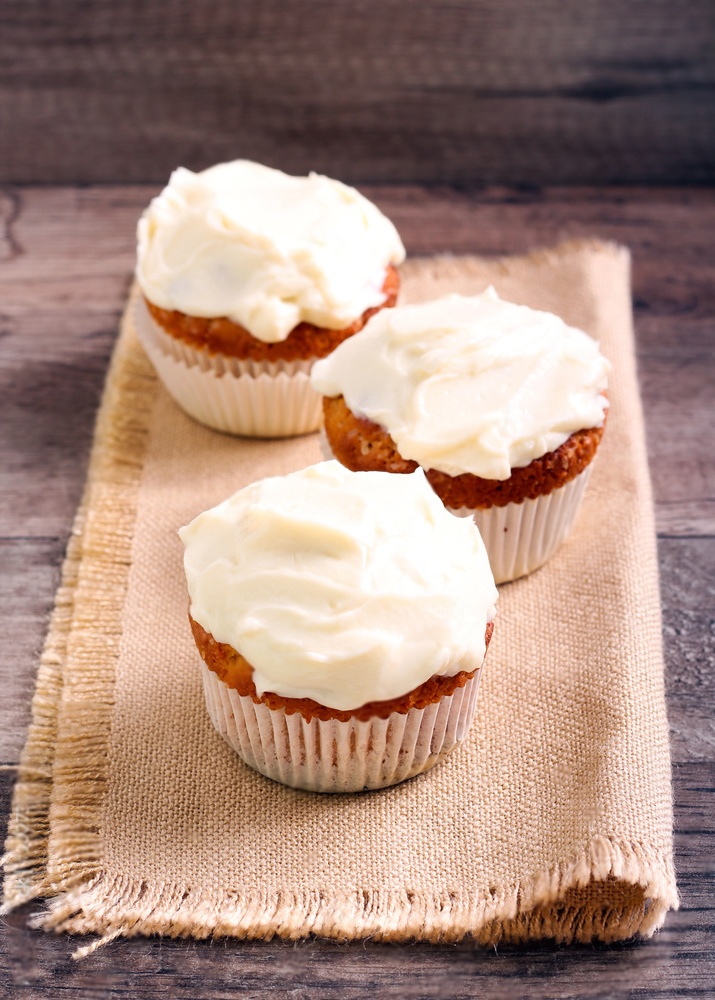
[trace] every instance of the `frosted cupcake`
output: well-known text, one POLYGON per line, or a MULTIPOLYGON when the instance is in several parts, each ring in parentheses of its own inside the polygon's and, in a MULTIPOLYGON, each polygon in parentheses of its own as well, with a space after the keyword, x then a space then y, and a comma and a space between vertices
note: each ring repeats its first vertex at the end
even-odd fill
POLYGON ((363 331, 314 368, 313 386, 324 395, 325 449, 350 469, 410 473, 422 466, 432 487, 452 512, 474 517, 484 540, 497 584, 528 574, 548 560, 567 536, 575 519, 604 429, 608 365, 595 340, 554 315, 506 302, 491 289, 476 297, 452 295, 425 304, 400 307, 372 318, 363 331))
POLYGON ((294 177, 251 162, 241 160, 218 165, 198 174, 180 167, 173 173, 167 187, 151 203, 138 223, 138 257, 136 275, 142 294, 137 313, 138 333, 164 384, 180 406, 195 419, 218 430, 253 436, 284 436, 316 430, 320 417, 320 400, 308 381, 312 364, 358 330, 377 310, 396 303, 399 281, 396 267, 404 258, 404 249, 393 224, 356 190, 323 176, 294 177))
POLYGON ((323 792, 352 792, 389 786, 431 768, 465 738, 474 714, 480 675, 491 633, 497 595, 484 546, 474 523, 449 516, 420 471, 409 476, 351 473, 334 461, 252 484, 182 528, 192 630, 198 649, 208 711, 216 729, 251 768, 292 787, 323 792))

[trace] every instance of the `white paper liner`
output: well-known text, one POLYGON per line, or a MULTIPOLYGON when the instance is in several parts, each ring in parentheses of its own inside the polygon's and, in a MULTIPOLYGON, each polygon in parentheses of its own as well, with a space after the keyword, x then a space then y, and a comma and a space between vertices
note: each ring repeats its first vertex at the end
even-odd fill
POLYGON ((294 788, 318 792, 356 792, 390 786, 430 769, 451 751, 467 734, 475 712, 481 669, 451 695, 423 709, 412 709, 405 714, 393 713, 386 719, 338 721, 305 720, 300 713, 286 714, 284 710, 272 710, 229 687, 200 660, 207 708, 214 727, 248 765, 267 777, 294 788))
POLYGON ((532 572, 550 559, 569 534, 581 503, 593 463, 590 463, 579 475, 565 485, 541 497, 482 510, 474 510, 469 508, 449 509, 458 516, 472 516, 478 527, 486 547, 495 581, 498 585, 513 580, 532 572))
POLYGON ((195 349, 164 332, 151 318, 144 300, 140 298, 136 305, 135 320, 138 336, 164 385, 180 407, 199 422, 220 431, 244 436, 265 437, 283 437, 309 433, 318 429, 321 415, 321 397, 310 385, 311 361, 287 362, 265 362, 243 361, 195 349))

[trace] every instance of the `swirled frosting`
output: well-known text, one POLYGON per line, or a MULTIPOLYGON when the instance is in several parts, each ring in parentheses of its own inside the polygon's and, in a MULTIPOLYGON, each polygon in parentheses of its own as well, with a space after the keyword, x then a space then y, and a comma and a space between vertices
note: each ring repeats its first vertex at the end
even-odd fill
POLYGON ((294 177, 249 161, 237 160, 194 173, 182 167, 174 171, 166 188, 152 201, 137 225, 138 250, 137 277, 144 295, 157 306, 198 317, 229 317, 263 342, 281 342, 302 321, 330 329, 345 329, 367 310, 386 301, 382 289, 388 265, 401 263, 406 253, 394 226, 376 207, 351 187, 314 173, 306 177, 294 177))
POLYGON ((601 426, 608 401, 604 395, 610 363, 600 354, 597 342, 580 330, 567 326, 558 316, 501 300, 492 287, 478 297, 452 295, 420 305, 409 305, 377 313, 362 330, 313 367, 312 385, 325 396, 342 395, 351 411, 382 426, 392 437, 402 457, 453 476, 468 472, 492 481, 508 479, 512 471, 557 448, 575 431, 601 426))
POLYGON ((429 486, 421 470, 403 477, 384 473, 352 473, 333 460, 281 477, 268 478, 250 485, 216 507, 199 515, 179 532, 185 547, 184 561, 193 618, 218 641, 232 646, 252 665, 257 693, 273 692, 285 697, 310 698, 333 709, 352 710, 372 701, 401 697, 435 675, 450 675, 480 667, 485 654, 485 626, 494 617, 497 594, 484 545, 474 522, 449 514, 429 486))

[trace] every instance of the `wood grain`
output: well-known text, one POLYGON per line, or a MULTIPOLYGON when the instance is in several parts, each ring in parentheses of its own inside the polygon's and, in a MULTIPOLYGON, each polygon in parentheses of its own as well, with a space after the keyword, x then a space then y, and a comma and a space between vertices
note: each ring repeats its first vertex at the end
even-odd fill
MULTIPOLYGON (((446 251, 504 254, 583 235, 616 239, 632 247, 636 325, 640 370, 658 518, 667 691, 673 750, 677 865, 683 907, 653 940, 642 945, 563 949, 547 946, 482 953, 468 945, 438 947, 335 943, 120 941, 77 965, 70 957, 74 942, 26 929, 28 909, 11 915, 0 932, 0 997, 54 998, 60 990, 70 997, 222 998, 233 992, 246 996, 362 998, 369 994, 405 997, 706 997, 715 981, 715 631, 715 461, 711 447, 715 374, 715 191, 687 189, 642 191, 620 189, 470 190, 374 187, 364 188, 396 222, 412 254, 446 251)), ((0 428, 0 595, 8 623, 0 656, 0 837, 10 800, 13 771, 24 736, 35 667, 71 521, 82 488, 95 411, 133 264, 135 218, 157 188, 135 187, 37 189, 21 187, 0 191, 0 428)))
POLYGON ((319 0, 291 3, 286 0, 187 0, 169 5, 159 0, 123 0, 122 4, 82 0, 3 0, 0 19, 0 180, 45 183, 163 181, 178 163, 195 169, 242 155, 301 174, 312 168, 350 181, 490 184, 708 182, 715 174, 715 137, 711 115, 715 76, 712 54, 715 27, 710 0, 545 0, 527 5, 516 0, 356 0, 348 5, 319 0))
POLYGON ((30 705, 34 689, 34 668, 26 669, 37 662, 53 605, 53 595, 60 581, 59 565, 63 557, 65 546, 65 537, 44 538, 5 538, 0 541, 2 572, 0 576, 0 606, 11 612, 6 617, 4 636, 7 653, 0 668, 0 682, 2 686, 2 707, 0 731, 0 763, 17 762, 24 744, 24 732, 30 720, 30 705))

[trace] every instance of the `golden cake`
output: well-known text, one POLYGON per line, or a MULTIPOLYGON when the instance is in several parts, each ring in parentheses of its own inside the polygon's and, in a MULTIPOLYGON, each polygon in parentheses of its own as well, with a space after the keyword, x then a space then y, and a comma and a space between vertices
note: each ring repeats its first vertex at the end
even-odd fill
POLYGON ((320 417, 320 403, 308 380, 312 363, 359 330, 374 313, 396 303, 399 286, 397 267, 404 258, 404 249, 394 226, 377 208, 354 189, 319 174, 296 178, 249 161, 237 160, 194 173, 181 167, 173 173, 167 187, 151 203, 138 222, 136 278, 142 295, 136 309, 137 332, 167 390, 189 415, 214 429, 251 436, 285 436, 316 430, 320 417))
POLYGON ((501 300, 492 288, 477 296, 452 295, 428 303, 404 306, 372 319, 359 334, 313 368, 313 384, 324 396, 324 450, 351 470, 408 474, 420 467, 449 511, 474 518, 484 539, 497 584, 528 574, 548 560, 568 536, 580 505, 606 422, 608 363, 592 338, 553 315, 501 300))
POLYGON ((389 786, 432 768, 466 738, 474 714, 481 671, 492 630, 497 594, 484 545, 474 523, 452 517, 431 489, 421 470, 406 476, 351 472, 333 460, 287 475, 253 483, 180 530, 190 602, 190 623, 198 653, 207 708, 214 727, 250 767, 291 787, 324 792, 353 792, 389 786))

